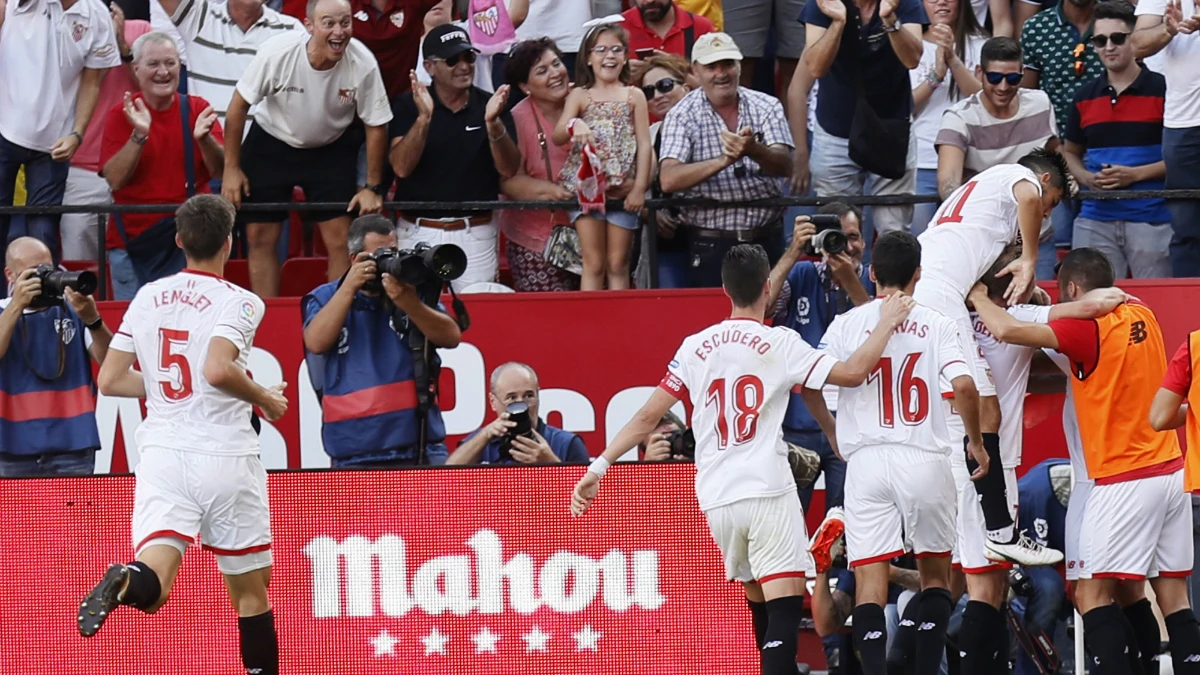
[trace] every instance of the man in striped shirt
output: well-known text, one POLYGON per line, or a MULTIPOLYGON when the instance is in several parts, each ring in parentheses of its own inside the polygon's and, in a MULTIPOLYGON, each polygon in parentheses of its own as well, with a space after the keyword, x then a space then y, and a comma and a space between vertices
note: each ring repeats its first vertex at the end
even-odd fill
POLYGON ((225 2, 212 2, 208 0, 158 0, 185 40, 188 57, 188 92, 208 100, 223 122, 237 83, 262 44, 271 38, 289 31, 304 31, 299 19, 281 14, 266 6, 262 0, 229 0, 225 2))

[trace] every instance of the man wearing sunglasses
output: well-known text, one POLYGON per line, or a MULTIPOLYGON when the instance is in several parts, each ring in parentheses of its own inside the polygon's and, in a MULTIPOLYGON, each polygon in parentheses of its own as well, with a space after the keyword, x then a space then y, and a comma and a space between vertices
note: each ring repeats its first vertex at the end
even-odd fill
MULTIPOLYGON (((1133 45, 1129 38, 1135 23, 1134 7, 1124 0, 1112 0, 1098 4, 1092 42, 1107 70, 1098 78, 1085 83, 1076 93, 1073 107, 1069 111, 1065 137, 1064 155, 1077 181, 1089 190, 1162 190, 1167 167, 1163 161, 1163 110, 1167 87, 1164 76, 1140 66, 1135 60, 1133 45)), ((1073 233, 1073 248, 1092 247, 1101 250, 1111 262, 1117 279, 1125 278, 1131 269, 1136 278, 1170 278, 1171 215, 1163 198, 1126 200, 1084 200, 1073 233)))

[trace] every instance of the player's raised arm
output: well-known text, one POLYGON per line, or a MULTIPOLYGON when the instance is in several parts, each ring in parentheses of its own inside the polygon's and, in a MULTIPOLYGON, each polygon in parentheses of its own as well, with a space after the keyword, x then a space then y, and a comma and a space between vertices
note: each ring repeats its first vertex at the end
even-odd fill
POLYGON ((892 333, 908 316, 915 304, 912 298, 902 293, 894 293, 882 303, 880 320, 866 342, 855 351, 847 361, 835 364, 831 370, 826 382, 840 386, 853 387, 861 385, 878 362, 892 333))
POLYGON ((991 301, 984 285, 978 283, 968 296, 980 318, 992 334, 999 340, 1006 343, 1040 348, 1059 349, 1059 342, 1054 330, 1047 324, 1032 323, 1019 320, 991 301))
POLYGON ((1060 303, 1051 307, 1049 317, 1050 321, 1072 318, 1079 319, 1091 319, 1106 315, 1112 312, 1119 306, 1129 300, 1130 296, 1124 291, 1115 287, 1091 290, 1077 301, 1060 303))
POLYGON ((1038 245, 1042 222, 1045 214, 1041 193, 1037 186, 1028 181, 1020 181, 1013 188, 1013 192, 1018 202, 1018 226, 1023 244, 1020 258, 1012 263, 996 276, 1012 273, 1013 277, 1004 298, 1011 304, 1027 301, 1035 282, 1038 245))

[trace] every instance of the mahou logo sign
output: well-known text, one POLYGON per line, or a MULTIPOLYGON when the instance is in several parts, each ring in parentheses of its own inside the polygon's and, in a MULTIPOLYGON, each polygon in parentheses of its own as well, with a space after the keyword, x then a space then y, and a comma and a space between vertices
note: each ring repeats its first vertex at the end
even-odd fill
MULTIPOLYGON (((582 519, 569 516, 568 497, 582 466, 273 473, 269 479, 274 561, 270 595, 279 635, 283 674, 290 675, 460 674, 497 675, 705 674, 750 675, 759 671, 749 616, 739 585, 725 582, 721 561, 694 498, 694 467, 682 464, 620 465, 610 470, 595 506, 582 519)), ((0 600, 9 610, 0 628, 0 674, 119 675, 160 672, 182 675, 241 672, 236 618, 212 555, 190 548, 167 606, 152 617, 120 607, 94 639, 78 638, 71 611, 110 563, 132 559, 129 524, 134 482, 130 475, 79 479, 0 481, 0 542, 9 564, 37 570, 71 550, 70 564, 55 565, 34 598, 22 584, 0 585, 0 600)))

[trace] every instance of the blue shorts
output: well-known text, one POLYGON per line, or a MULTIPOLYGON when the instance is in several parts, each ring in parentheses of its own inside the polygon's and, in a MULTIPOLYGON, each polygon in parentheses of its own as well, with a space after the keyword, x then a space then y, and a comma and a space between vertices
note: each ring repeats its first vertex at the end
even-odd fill
POLYGON ((640 224, 638 215, 621 210, 608 210, 604 215, 598 214, 586 213, 581 210, 578 210, 569 212, 569 219, 572 224, 580 217, 586 215, 605 220, 611 224, 626 230, 636 231, 640 228, 640 224))

